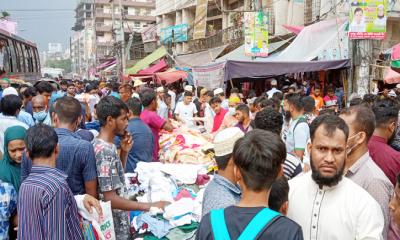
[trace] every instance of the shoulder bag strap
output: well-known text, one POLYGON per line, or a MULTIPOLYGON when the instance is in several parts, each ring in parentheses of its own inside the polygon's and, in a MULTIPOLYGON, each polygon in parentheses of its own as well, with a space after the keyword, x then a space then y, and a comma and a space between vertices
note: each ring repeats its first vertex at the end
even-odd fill
POLYGON ((281 214, 268 208, 264 208, 264 209, 257 213, 256 215, 250 222, 246 227, 239 237, 238 240, 250 240, 255 239, 262 229, 273 219, 281 214))
POLYGON ((228 230, 225 222, 224 213, 224 209, 218 209, 216 210, 212 210, 210 213, 211 221, 211 225, 214 238, 214 240, 230 240, 230 238, 228 230))

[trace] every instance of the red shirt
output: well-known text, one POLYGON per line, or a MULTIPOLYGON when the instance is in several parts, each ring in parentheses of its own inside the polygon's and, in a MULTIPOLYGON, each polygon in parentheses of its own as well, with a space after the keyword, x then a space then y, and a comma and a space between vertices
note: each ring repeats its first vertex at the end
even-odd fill
POLYGON ((217 131, 220 127, 228 110, 224 109, 225 108, 221 108, 220 112, 217 114, 216 115, 214 119, 213 127, 211 132, 213 133, 217 131))
POLYGON ((395 186, 396 183, 396 177, 400 172, 400 152, 397 151, 390 147, 385 139, 377 136, 372 136, 368 144, 369 152, 371 157, 375 162, 382 170, 389 179, 395 186))
POLYGON ((142 111, 140 117, 142 120, 144 122, 149 126, 153 134, 154 138, 153 161, 158 161, 159 143, 159 133, 166 121, 164 119, 157 115, 157 113, 146 109, 147 110, 142 111))

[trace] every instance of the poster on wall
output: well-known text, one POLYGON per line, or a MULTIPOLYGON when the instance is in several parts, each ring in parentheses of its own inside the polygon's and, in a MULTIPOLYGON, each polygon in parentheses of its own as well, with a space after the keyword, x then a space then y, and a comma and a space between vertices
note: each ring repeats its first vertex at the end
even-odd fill
POLYGON ((374 39, 381 40, 386 37, 387 8, 387 0, 353 0, 350 4, 350 10, 349 17, 350 15, 349 28, 349 39, 374 39))
POLYGON ((197 0, 196 5, 196 11, 195 15, 194 26, 193 39, 201 39, 205 38, 206 34, 207 11, 208 5, 208 0, 197 0))
POLYGON ((221 62, 223 63, 218 63, 205 66, 193 67, 192 70, 193 76, 193 80, 195 84, 195 86, 202 86, 208 89, 213 89, 218 88, 223 86, 224 78, 224 72, 225 62, 221 62))
POLYGON ((255 57, 268 57, 268 32, 269 18, 268 13, 264 13, 261 11, 259 12, 244 12, 244 25, 245 47, 245 55, 255 57))

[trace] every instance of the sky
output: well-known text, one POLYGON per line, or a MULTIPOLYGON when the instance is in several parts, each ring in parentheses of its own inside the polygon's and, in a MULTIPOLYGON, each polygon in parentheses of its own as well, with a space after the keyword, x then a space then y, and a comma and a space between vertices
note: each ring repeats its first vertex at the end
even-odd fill
POLYGON ((69 47, 69 39, 73 32, 71 29, 74 24, 74 18, 75 14, 74 9, 77 2, 76 0, 1 0, 0 9, 2 11, 8 11, 10 14, 12 19, 18 22, 18 35, 26 39, 34 42, 38 45, 39 51, 46 51, 49 42, 56 43, 62 43, 64 50, 69 47), (40 11, 31 11, 36 9, 40 11), (13 11, 15 10, 24 10, 22 11, 13 11))

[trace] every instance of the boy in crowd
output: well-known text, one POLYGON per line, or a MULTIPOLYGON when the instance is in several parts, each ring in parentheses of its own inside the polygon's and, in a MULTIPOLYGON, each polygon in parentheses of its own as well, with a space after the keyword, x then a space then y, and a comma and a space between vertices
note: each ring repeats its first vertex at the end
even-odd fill
POLYGON ((195 125, 193 117, 197 116, 197 110, 195 105, 192 101, 193 95, 191 92, 187 91, 184 94, 184 98, 183 102, 179 102, 176 107, 175 112, 175 118, 182 122, 189 128, 193 128, 195 125))
POLYGON ((281 165, 285 159, 286 153, 285 146, 279 136, 270 132, 256 129, 248 133, 242 138, 236 141, 233 151, 234 174, 235 182, 238 182, 242 191, 241 199, 235 206, 231 206, 224 209, 213 210, 202 218, 201 222, 198 229, 196 239, 200 240, 207 239, 261 239, 278 240, 287 239, 294 240, 303 239, 302 229, 297 223, 268 208, 268 200, 271 186, 281 171, 281 165))
POLYGON ((116 237, 118 239, 129 239, 132 237, 129 230, 130 225, 128 211, 138 210, 143 211, 149 211, 152 206, 163 208, 168 202, 146 203, 139 203, 135 201, 128 200, 126 195, 127 191, 125 183, 123 166, 125 166, 128 154, 132 147, 132 138, 127 131, 128 123, 128 108, 121 100, 111 96, 104 98, 97 104, 96 111, 101 127, 100 133, 98 137, 93 143, 96 160, 98 178, 100 195, 100 199, 104 201, 111 201, 116 237), (117 149, 114 143, 115 136, 121 137, 121 151, 118 156, 117 149))
POLYGON ((218 168, 218 173, 214 175, 213 179, 207 186, 205 190, 202 206, 202 212, 203 216, 211 211, 210 210, 224 208, 236 204, 240 200, 241 190, 235 183, 232 157, 232 153, 235 142, 245 135, 239 128, 233 127, 222 130, 216 134, 213 143, 214 143, 215 157, 218 168))

